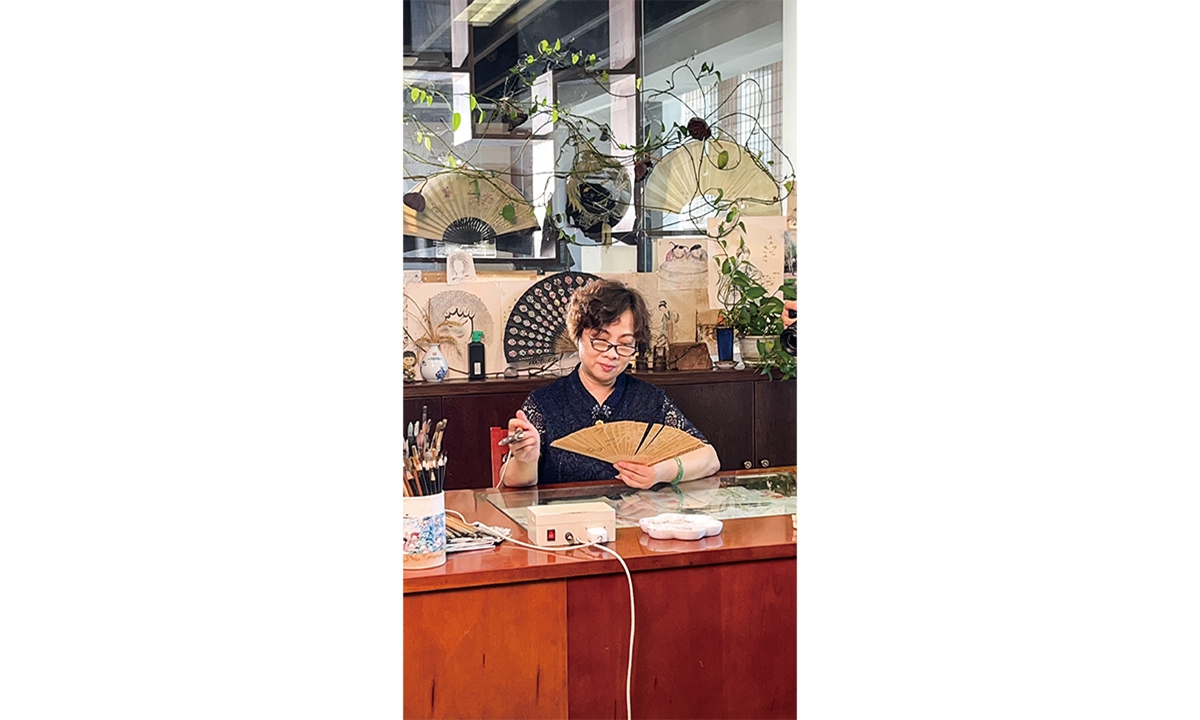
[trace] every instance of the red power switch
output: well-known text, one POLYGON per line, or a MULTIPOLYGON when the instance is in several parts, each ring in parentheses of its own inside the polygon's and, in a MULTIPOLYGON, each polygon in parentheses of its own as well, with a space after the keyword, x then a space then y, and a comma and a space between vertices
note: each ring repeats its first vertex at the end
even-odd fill
POLYGON ((555 540, 555 529, 548 529, 547 532, 547 538, 546 538, 548 542, 555 540))

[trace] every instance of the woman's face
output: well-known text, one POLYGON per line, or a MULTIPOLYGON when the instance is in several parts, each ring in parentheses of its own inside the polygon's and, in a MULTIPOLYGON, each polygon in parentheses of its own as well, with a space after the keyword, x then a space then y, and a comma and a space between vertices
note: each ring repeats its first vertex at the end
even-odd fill
POLYGON ((620 356, 615 348, 611 347, 606 343, 636 348, 634 315, 631 310, 627 310, 611 324, 601 328, 591 328, 583 331, 578 347, 581 362, 580 371, 602 385, 612 385, 633 359, 634 355, 620 356))

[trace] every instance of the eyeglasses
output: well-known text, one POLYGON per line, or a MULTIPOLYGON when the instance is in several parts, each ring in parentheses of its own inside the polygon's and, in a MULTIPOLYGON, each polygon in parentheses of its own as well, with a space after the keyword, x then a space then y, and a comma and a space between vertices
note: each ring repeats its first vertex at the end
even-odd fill
POLYGON ((626 357, 633 356, 637 351, 637 346, 615 344, 599 338, 591 338, 590 343, 591 347, 596 351, 600 353, 606 353, 610 349, 614 349, 619 356, 626 357))

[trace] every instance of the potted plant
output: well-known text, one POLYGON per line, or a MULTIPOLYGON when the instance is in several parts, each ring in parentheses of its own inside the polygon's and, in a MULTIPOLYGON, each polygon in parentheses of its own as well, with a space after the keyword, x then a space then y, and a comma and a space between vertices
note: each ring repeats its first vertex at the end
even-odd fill
POLYGON ((723 308, 722 322, 736 331, 743 360, 747 367, 758 367, 766 375, 776 368, 785 379, 795 376, 795 358, 784 350, 780 342, 780 335, 784 329, 783 314, 786 300, 794 300, 796 296, 794 281, 786 281, 773 291, 769 291, 762 283, 762 275, 746 257, 747 253, 744 243, 740 243, 737 252, 730 254, 724 238, 717 241, 724 252, 715 259, 719 266, 718 299, 723 308))

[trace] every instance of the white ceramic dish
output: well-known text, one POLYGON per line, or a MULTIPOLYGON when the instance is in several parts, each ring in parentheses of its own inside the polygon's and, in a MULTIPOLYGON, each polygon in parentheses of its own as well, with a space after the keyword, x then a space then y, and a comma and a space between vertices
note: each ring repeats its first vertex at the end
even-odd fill
POLYGON ((707 515, 666 513, 641 519, 639 525, 643 532, 655 539, 698 540, 705 537, 714 536, 720 533, 723 527, 723 523, 707 515))

